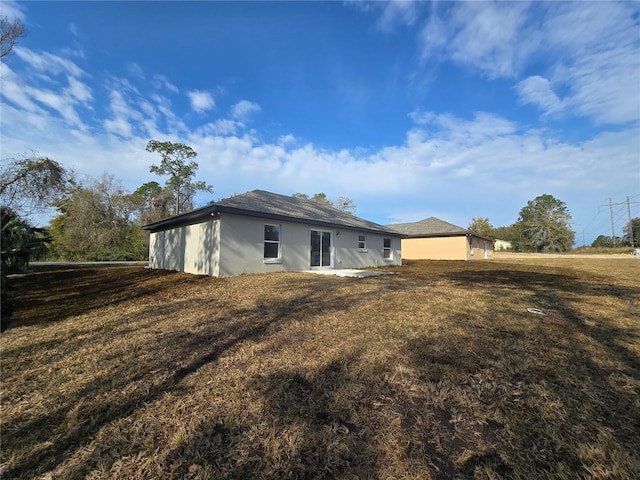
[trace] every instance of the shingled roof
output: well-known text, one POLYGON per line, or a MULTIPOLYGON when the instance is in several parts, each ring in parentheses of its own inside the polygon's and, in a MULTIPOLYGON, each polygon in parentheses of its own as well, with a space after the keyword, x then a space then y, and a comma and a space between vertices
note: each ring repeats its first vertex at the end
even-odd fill
POLYGON ((447 236, 472 235, 483 238, 488 238, 471 231, 444 221, 434 217, 430 217, 420 221, 408 223, 403 223, 388 225, 388 227, 393 229, 402 234, 412 238, 447 236))
POLYGON ((143 229, 154 231, 164 230, 179 226, 201 222, 220 213, 225 213, 300 223, 308 223, 320 226, 385 233, 391 235, 402 235, 395 230, 361 218, 349 213, 316 202, 295 197, 282 195, 262 190, 254 190, 249 192, 222 200, 177 216, 172 217, 144 226, 143 229))

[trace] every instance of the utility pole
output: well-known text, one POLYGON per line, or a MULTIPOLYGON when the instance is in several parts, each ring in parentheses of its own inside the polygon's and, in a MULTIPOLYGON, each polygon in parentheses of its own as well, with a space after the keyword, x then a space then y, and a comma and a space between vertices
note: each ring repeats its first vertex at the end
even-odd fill
POLYGON ((630 243, 632 247, 635 247, 635 238, 633 229, 633 225, 631 215, 630 201, 630 197, 628 195, 627 198, 627 202, 628 220, 628 224, 630 239, 630 243))
POLYGON ((614 224, 613 209, 613 205, 612 200, 613 199, 609 198, 610 216, 611 220, 612 236, 612 243, 614 248, 616 246, 615 233, 614 224))
POLYGON ((630 234, 631 236, 631 243, 633 244, 635 239, 633 229, 633 225, 631 219, 631 204, 636 205, 640 202, 632 202, 631 197, 627 196, 626 198, 626 202, 614 203, 610 197, 609 199, 609 203, 604 205, 599 205, 598 210, 600 213, 600 207, 604 207, 609 206, 611 219, 612 241, 614 248, 616 245, 615 227, 614 220, 614 206, 619 207, 626 203, 628 216, 630 234))

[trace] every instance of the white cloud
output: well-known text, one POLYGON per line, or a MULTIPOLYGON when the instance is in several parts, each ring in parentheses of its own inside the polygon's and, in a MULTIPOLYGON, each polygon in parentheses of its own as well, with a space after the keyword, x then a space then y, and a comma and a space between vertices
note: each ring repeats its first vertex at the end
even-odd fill
POLYGON ((17 47, 13 50, 18 57, 39 71, 45 72, 48 74, 55 74, 66 73, 74 77, 79 77, 83 75, 84 71, 71 61, 56 55, 46 52, 38 53, 24 47, 17 47))
POLYGON ((256 113, 261 111, 261 107, 256 103, 245 100, 242 100, 231 107, 231 116, 236 119, 242 121, 246 120, 252 113, 256 113))
POLYGON ((202 127, 202 131, 210 135, 214 135, 227 136, 236 134, 240 126, 237 121, 226 119, 219 119, 214 122, 209 123, 202 127))
MULTIPOLYGON (((114 134, 126 138, 131 138, 136 132, 136 126, 141 127, 145 118, 142 113, 129 103, 121 91, 113 89, 110 93, 110 103, 111 117, 103 122, 103 126, 108 134, 114 134)), ((151 124, 156 125, 152 121, 151 124)))
POLYGON ((166 89, 174 93, 179 93, 179 89, 164 76, 163 75, 155 74, 153 77, 153 82, 154 88, 159 89, 166 89))
POLYGON ((297 141, 294 135, 290 134, 285 134, 287 135, 283 135, 278 138, 278 144, 281 145, 288 145, 293 144, 297 141))
POLYGON ((0 66, 0 77, 2 80, 2 86, 0 92, 4 101, 8 101, 20 108, 32 112, 39 111, 41 110, 26 93, 22 79, 5 63, 1 61, 0 66))
POLYGON ((198 90, 188 91, 187 95, 189 98, 192 109, 199 113, 203 113, 204 112, 212 109, 215 107, 215 103, 213 97, 210 92, 198 90))
POLYGON ((80 102, 85 103, 89 102, 93 98, 92 96, 91 89, 84 83, 80 81, 73 77, 68 76, 68 80, 69 84, 67 88, 65 88, 64 92, 71 97, 80 102))
POLYGON ((415 1, 409 0, 393 0, 387 2, 374 4, 380 6, 381 10, 380 16, 377 22, 377 28, 384 32, 388 32, 392 31, 397 27, 411 25, 418 19, 418 15, 415 1))
POLYGON ((513 77, 520 71, 525 60, 539 46, 540 36, 535 30, 527 28, 527 16, 529 5, 523 2, 502 3, 476 2, 458 2, 441 14, 434 7, 418 38, 422 43, 422 60, 449 59, 461 65, 472 66, 490 78, 513 77))
POLYGON ((24 7, 15 1, 11 0, 2 0, 2 15, 7 17, 10 19, 17 19, 24 23, 25 18, 24 7))
POLYGON ((516 86, 521 102, 535 105, 542 109, 545 115, 553 113, 563 108, 563 104, 559 97, 554 92, 548 79, 536 75, 528 78, 520 82, 516 86))
POLYGON ((127 65, 127 69, 130 74, 139 79, 143 79, 145 78, 145 74, 143 69, 137 63, 133 62, 132 62, 127 65))
POLYGON ((104 120, 104 127, 109 133, 118 135, 125 138, 130 138, 133 134, 133 127, 126 118, 122 117, 113 117, 115 118, 104 120))
POLYGON ((72 22, 72 23, 69 24, 69 31, 76 37, 80 37, 79 30, 77 24, 72 22))
POLYGON ((30 77, 18 75, 3 63, 1 68, 3 84, 2 89, 3 101, 8 101, 29 112, 45 116, 49 116, 56 112, 70 125, 83 130, 87 129, 77 110, 78 107, 90 108, 88 103, 92 97, 91 91, 87 85, 68 73, 69 72, 76 72, 74 64, 59 57, 44 55, 27 55, 28 63, 40 70, 48 63, 57 66, 63 65, 61 72, 67 72, 66 79, 66 84, 62 81, 45 76, 48 88, 44 88, 27 83, 30 77))
POLYGON ((617 124, 638 121, 640 109, 638 90, 640 83, 640 39, 637 22, 640 12, 639 4, 631 2, 573 2, 539 3, 513 2, 460 2, 445 7, 433 6, 418 37, 422 49, 421 56, 422 62, 430 64, 450 61, 460 66, 474 69, 490 79, 505 78, 514 79, 521 102, 538 106, 544 114, 573 115, 591 118, 596 124, 617 124), (519 78, 528 67, 530 74, 525 78, 519 78))

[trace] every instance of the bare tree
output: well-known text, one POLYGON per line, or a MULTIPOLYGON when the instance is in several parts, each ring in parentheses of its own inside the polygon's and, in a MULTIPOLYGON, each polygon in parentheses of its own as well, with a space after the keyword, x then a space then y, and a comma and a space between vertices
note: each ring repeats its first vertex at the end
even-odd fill
POLYGON ((11 19, 6 16, 0 16, 0 58, 3 58, 9 54, 10 54, 14 47, 17 39, 25 35, 26 31, 21 22, 17 19, 11 19))

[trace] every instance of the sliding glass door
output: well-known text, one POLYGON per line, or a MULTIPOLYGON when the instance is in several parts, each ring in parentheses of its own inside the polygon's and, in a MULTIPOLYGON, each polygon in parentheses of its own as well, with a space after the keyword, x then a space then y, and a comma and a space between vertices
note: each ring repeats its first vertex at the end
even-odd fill
POLYGON ((311 253, 310 264, 311 268, 331 268, 332 264, 332 233, 328 231, 311 230, 311 253))

